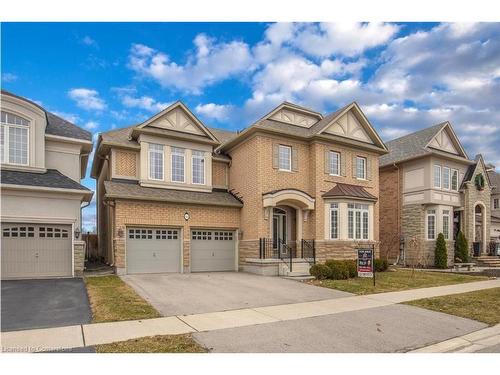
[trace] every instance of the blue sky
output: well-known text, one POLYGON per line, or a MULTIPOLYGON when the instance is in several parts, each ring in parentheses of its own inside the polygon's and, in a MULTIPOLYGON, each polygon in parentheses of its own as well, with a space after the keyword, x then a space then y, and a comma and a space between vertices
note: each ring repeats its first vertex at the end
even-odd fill
MULTIPOLYGON (((354 100, 359 103, 385 141, 445 120, 451 121, 471 158, 479 152, 498 167, 500 160, 500 24, 372 23, 368 24, 254 23, 2 23, 2 87, 38 102, 49 110, 95 133, 141 122, 179 98, 210 126, 237 130, 245 127, 284 99, 327 113, 354 100)), ((95 203, 84 211, 85 226, 90 230, 95 224, 95 203)), ((83 183, 93 189, 95 182, 87 177, 83 183)))

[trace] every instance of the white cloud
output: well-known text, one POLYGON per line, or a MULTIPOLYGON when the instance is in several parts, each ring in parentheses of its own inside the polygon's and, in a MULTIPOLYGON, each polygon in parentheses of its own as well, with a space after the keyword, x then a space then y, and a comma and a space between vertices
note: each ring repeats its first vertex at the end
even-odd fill
POLYGON ((172 61, 168 55, 162 52, 141 44, 134 44, 131 49, 129 57, 129 67, 139 74, 155 80, 164 87, 174 88, 196 94, 201 94, 201 89, 214 83, 234 76, 238 74, 243 74, 251 68, 253 63, 248 45, 240 41, 223 42, 219 43, 203 34, 199 34, 194 40, 195 49, 194 53, 189 54, 185 63, 172 61))
POLYGON ((197 113, 209 119, 214 119, 218 121, 223 121, 228 119, 230 115, 232 109, 232 105, 223 105, 212 103, 205 104, 198 104, 195 109, 197 113))
POLYGON ((348 56, 353 56, 358 55, 367 50, 385 44, 394 37, 399 30, 398 25, 383 23, 322 23, 318 24, 304 24, 302 28, 298 30, 293 43, 307 54, 321 57, 325 57, 337 54, 348 56))
POLYGON ((138 108, 146 110, 150 112, 159 112, 168 107, 172 103, 164 102, 159 102, 151 97, 147 96, 137 97, 133 97, 129 95, 124 95, 121 99, 124 106, 131 108, 138 108))
POLYGON ((13 82, 17 80, 18 78, 18 76, 12 73, 6 72, 4 73, 2 73, 1 78, 3 82, 13 82))
POLYGON ((86 88, 74 88, 68 91, 69 97, 76 102, 77 106, 86 110, 95 110, 99 111, 106 108, 106 104, 104 100, 99 97, 99 93, 95 90, 86 88))
POLYGON ((99 125, 97 122, 93 121, 87 121, 84 126, 87 130, 92 130, 90 131, 97 129, 99 125))
POLYGON ((85 44, 85 45, 94 47, 98 47, 98 45, 96 41, 89 36, 87 36, 89 35, 85 36, 81 39, 81 43, 85 44))

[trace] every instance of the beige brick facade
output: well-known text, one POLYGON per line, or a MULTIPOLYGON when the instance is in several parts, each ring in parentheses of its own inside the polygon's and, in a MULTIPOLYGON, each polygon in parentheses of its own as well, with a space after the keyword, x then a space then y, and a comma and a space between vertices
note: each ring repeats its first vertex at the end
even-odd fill
POLYGON ((118 150, 114 154, 115 158, 114 159, 114 174, 118 176, 135 177, 138 175, 138 168, 137 164, 138 156, 137 158, 138 153, 137 152, 118 150))
POLYGON ((212 184, 214 188, 227 188, 228 186, 228 163, 215 161, 212 164, 212 184))
POLYGON ((380 204, 380 249, 382 258, 387 259, 391 262, 395 262, 398 259, 401 233, 401 222, 402 196, 402 174, 397 168, 389 167, 390 168, 381 169, 379 174, 380 182, 380 190, 384 192, 380 196, 379 202, 380 204))

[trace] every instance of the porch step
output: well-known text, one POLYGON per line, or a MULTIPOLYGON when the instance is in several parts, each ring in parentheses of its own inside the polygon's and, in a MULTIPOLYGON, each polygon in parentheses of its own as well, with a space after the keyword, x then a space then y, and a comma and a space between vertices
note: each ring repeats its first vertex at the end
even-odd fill
POLYGON ((479 266, 484 267, 491 267, 500 268, 500 258, 496 256, 479 256, 481 257, 473 258, 473 259, 475 263, 479 266))
POLYGON ((310 276, 309 270, 311 266, 305 259, 295 258, 292 265, 292 271, 290 271, 288 264, 282 263, 281 266, 281 270, 280 275, 284 276, 295 277, 305 277, 310 276))
POLYGON ((298 281, 304 281, 311 280, 315 279, 315 277, 310 275, 306 276, 283 276, 284 279, 286 279, 298 281))

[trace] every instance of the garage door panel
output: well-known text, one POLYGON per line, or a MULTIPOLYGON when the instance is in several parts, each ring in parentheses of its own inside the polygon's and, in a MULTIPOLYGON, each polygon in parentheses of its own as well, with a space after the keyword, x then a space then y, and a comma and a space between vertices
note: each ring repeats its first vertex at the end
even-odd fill
POLYGON ((191 272, 222 271, 235 271, 235 258, 236 248, 235 233, 232 231, 223 231, 197 230, 191 233, 191 272))
POLYGON ((5 223, 2 226, 2 278, 22 278, 55 277, 72 276, 72 253, 71 226, 43 224, 5 223))
POLYGON ((128 228, 127 243, 127 273, 133 274, 136 273, 157 273, 180 272, 180 247, 181 243, 180 236, 180 230, 176 229, 154 228, 128 228))

